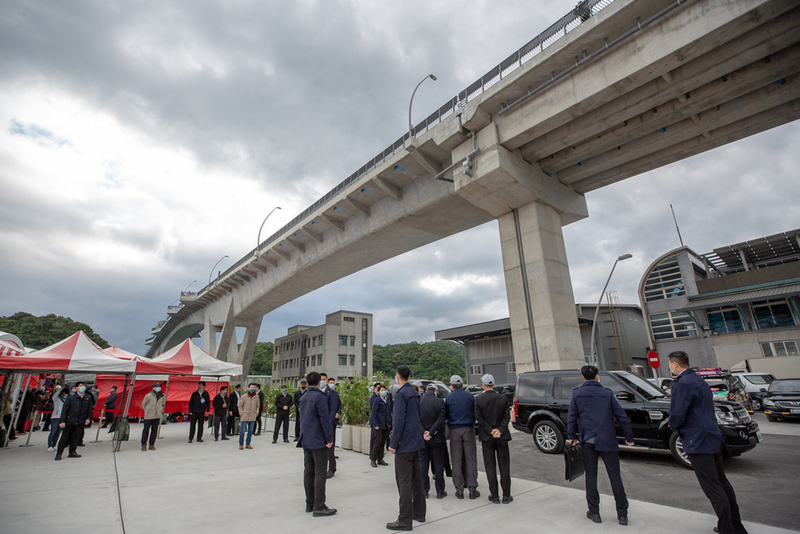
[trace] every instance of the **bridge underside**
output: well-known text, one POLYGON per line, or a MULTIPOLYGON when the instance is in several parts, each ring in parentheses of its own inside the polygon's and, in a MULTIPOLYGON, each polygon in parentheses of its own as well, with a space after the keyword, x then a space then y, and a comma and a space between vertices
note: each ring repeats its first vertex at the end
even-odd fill
POLYGON ((207 346, 221 356, 247 360, 247 351, 236 350, 234 325, 255 329, 265 314, 309 292, 378 262, 498 218, 517 371, 539 368, 574 367, 584 362, 561 226, 588 216, 584 193, 798 119, 800 111, 800 0, 617 0, 609 6, 423 134, 398 147, 356 179, 344 182, 290 226, 241 261, 184 307, 155 339, 150 353, 160 352, 169 333, 184 323, 207 325, 207 346), (221 331, 219 349, 210 341, 221 331))

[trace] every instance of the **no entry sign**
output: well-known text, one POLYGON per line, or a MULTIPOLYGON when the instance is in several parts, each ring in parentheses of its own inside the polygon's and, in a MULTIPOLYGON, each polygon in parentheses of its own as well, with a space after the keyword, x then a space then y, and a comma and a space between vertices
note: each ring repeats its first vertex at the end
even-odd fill
POLYGON ((660 365, 660 362, 658 354, 654 351, 652 351, 652 350, 648 352, 648 361, 650 365, 653 369, 658 369, 660 365))

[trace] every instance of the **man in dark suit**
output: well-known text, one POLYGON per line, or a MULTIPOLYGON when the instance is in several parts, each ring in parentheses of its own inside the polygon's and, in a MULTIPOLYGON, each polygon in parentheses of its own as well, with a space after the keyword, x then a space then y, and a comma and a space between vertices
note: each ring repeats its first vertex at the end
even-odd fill
POLYGON ((580 434, 579 439, 582 446, 584 461, 586 493, 588 506, 587 517, 596 523, 602 523, 599 513, 599 496, 597 487, 598 457, 603 459, 612 487, 615 499, 618 521, 621 525, 628 525, 628 503, 621 477, 618 451, 619 447, 614 424, 615 417, 624 431, 626 445, 632 446, 634 438, 632 428, 625 412, 618 403, 611 390, 600 386, 597 367, 588 364, 580 369, 585 382, 573 391, 568 414, 567 428, 570 444, 574 446, 578 441, 576 437, 578 422, 580 420, 580 434))
POLYGON ((290 410, 293 404, 293 399, 288 393, 288 387, 284 384, 281 388, 281 393, 277 395, 275 399, 276 413, 276 418, 272 444, 276 443, 278 438, 281 426, 283 427, 283 441, 287 443, 289 442, 288 435, 290 410))
POLYGON ((718 428, 710 386, 690 368, 688 355, 680 350, 668 355, 670 369, 677 377, 674 382, 671 391, 669 426, 680 434, 684 451, 692 464, 695 474, 704 493, 710 501, 719 521, 715 531, 727 534, 743 534, 747 532, 742 523, 734 489, 726 477, 722 462, 722 448, 724 441, 724 436, 718 428))
POLYGON ((412 519, 424 523, 426 519, 426 504, 419 458, 419 451, 424 448, 423 428, 420 419, 420 397, 415 387, 408 383, 411 369, 401 364, 397 369, 395 378, 400 387, 395 395, 393 421, 393 431, 389 451, 395 454, 395 474, 399 495, 399 512, 397 520, 386 525, 386 529, 400 531, 411 531, 413 527, 412 519))
POLYGON ((256 383, 257 391, 257 395, 259 398, 259 409, 257 417, 255 426, 256 430, 254 434, 256 436, 260 436, 262 427, 262 418, 264 407, 264 394, 261 389, 261 385, 258 383, 256 383))
POLYGON ((376 469, 379 464, 384 466, 389 465, 384 461, 385 445, 388 435, 390 418, 387 397, 388 392, 386 386, 380 384, 375 389, 377 390, 370 399, 370 414, 369 425, 372 432, 372 436, 370 454, 371 466, 376 469))
POLYGON ((190 398, 189 406, 190 422, 190 431, 188 443, 192 443, 195 435, 195 427, 197 430, 197 442, 203 442, 202 438, 206 413, 211 409, 211 400, 207 391, 205 391, 205 381, 199 381, 197 391, 193 392, 190 398))
POLYGON ((83 434, 84 425, 89 424, 94 403, 92 396, 87 390, 85 383, 76 382, 76 392, 70 395, 64 403, 62 410, 59 427, 63 429, 54 460, 59 461, 65 448, 69 447, 69 458, 78 458, 82 457, 76 452, 83 434))
POLYGON ((299 439, 300 431, 300 403, 302 398, 306 391, 306 386, 307 384, 305 380, 300 382, 300 388, 295 392, 293 396, 293 400, 295 408, 295 419, 294 440, 296 443, 299 439))
POLYGON ((238 406, 239 399, 241 392, 241 385, 237 384, 231 391, 229 397, 229 404, 230 410, 228 416, 228 422, 227 435, 235 435, 235 419, 240 417, 238 406))
POLYGON ((498 466, 500 473, 500 484, 503 492, 502 503, 507 504, 512 501, 511 488, 509 443, 511 436, 508 426, 510 419, 510 412, 507 400, 504 396, 494 391, 494 376, 486 373, 481 379, 483 392, 476 397, 475 404, 475 412, 482 449, 484 465, 490 491, 489 500, 496 505, 501 502, 498 492, 497 473, 498 466))
POLYGON ((321 381, 319 372, 310 372, 306 378, 309 388, 300 404, 301 418, 299 447, 303 447, 304 455, 304 484, 306 500, 306 512, 313 512, 313 517, 328 516, 336 514, 336 509, 328 508, 325 503, 326 497, 325 493, 328 450, 333 448, 333 437, 328 408, 328 399, 318 387, 321 381))
MULTIPOLYGON (((335 390, 335 379, 329 378, 326 373, 321 373, 320 388, 326 396, 329 404, 329 412, 331 428, 331 432, 335 440, 335 432, 342 410, 342 405, 339 394, 335 390)), ((327 478, 333 478, 337 469, 335 450, 335 443, 328 451, 328 467, 327 478)))
POLYGON ((444 401, 438 397, 438 391, 436 385, 432 383, 427 386, 425 394, 420 398, 420 419, 424 431, 423 436, 425 443, 424 448, 420 450, 420 466, 426 498, 427 498, 430 490, 429 471, 432 465, 437 500, 446 497, 444 474, 444 467, 446 455, 446 439, 445 435, 446 413, 444 401))
POLYGON ((104 401, 105 411, 105 419, 104 423, 100 428, 106 428, 113 420, 115 416, 116 403, 118 398, 117 389, 117 385, 112 386, 108 398, 104 401))

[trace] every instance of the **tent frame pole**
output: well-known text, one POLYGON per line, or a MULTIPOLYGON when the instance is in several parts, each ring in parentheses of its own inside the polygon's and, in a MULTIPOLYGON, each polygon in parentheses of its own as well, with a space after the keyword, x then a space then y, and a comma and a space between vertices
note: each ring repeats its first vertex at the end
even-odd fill
MULTIPOLYGON (((121 420, 127 420, 128 413, 132 397, 136 376, 135 372, 129 375, 129 388, 126 396, 126 400, 124 409, 121 420)), ((116 425, 113 443, 114 443, 114 452, 119 451, 121 446, 121 438, 119 440, 120 422, 116 425)))

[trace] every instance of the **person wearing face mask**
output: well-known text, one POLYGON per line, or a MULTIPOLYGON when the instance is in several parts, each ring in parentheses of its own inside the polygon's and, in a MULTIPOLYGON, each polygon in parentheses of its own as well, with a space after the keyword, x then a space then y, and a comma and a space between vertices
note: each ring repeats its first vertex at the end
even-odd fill
POLYGON ((262 425, 262 418, 264 406, 264 402, 265 398, 263 393, 261 390, 261 385, 257 383, 255 385, 257 389, 257 395, 259 398, 259 408, 257 416, 255 423, 255 429, 254 435, 259 436, 261 435, 262 425))
MULTIPOLYGON (((331 431, 335 438, 335 432, 342 409, 342 404, 339 396, 335 389, 335 378, 328 378, 327 374, 321 372, 320 388, 326 396, 329 404, 329 411, 331 431)), ((328 448, 328 467, 327 478, 333 478, 337 469, 337 465, 335 451, 335 447, 328 448)))
POLYGON ((239 410, 241 422, 239 440, 239 450, 245 449, 245 433, 246 435, 246 449, 252 449, 251 440, 256 419, 258 418, 260 400, 258 396, 258 392, 255 382, 248 385, 248 391, 242 395, 239 401, 239 410))
POLYGON ((275 397, 276 417, 272 444, 276 443, 281 425, 283 428, 283 441, 289 443, 288 434, 290 408, 292 407, 293 403, 292 397, 288 394, 288 389, 286 385, 281 386, 281 392, 275 397))
POLYGON ((236 419, 240 417, 238 409, 238 404, 241 393, 241 385, 237 384, 230 393, 229 398, 229 406, 230 410, 228 416, 227 436, 233 435, 236 433, 235 429, 236 419))
POLYGON ((198 384, 198 388, 191 396, 189 405, 190 421, 190 432, 188 442, 192 444, 195 434, 195 428, 197 428, 197 442, 203 442, 202 436, 206 413, 208 412, 211 406, 211 402, 209 394, 205 390, 205 382, 201 380, 198 384))
POLYGON ((222 440, 226 440, 230 439, 226 437, 227 421, 230 411, 229 398, 227 394, 227 387, 222 386, 213 400, 214 416, 214 436, 215 441, 219 441, 220 427, 222 431, 222 440))
POLYGON ((144 398, 142 402, 142 408, 144 412, 143 421, 143 430, 141 440, 142 451, 147 451, 148 438, 149 436, 149 450, 156 450, 155 443, 157 437, 159 424, 164 412, 166 398, 162 391, 161 383, 155 383, 150 391, 144 398))
POLYGON ((304 454, 304 482, 306 509, 306 513, 313 513, 314 517, 330 516, 336 513, 336 509, 328 508, 326 504, 326 475, 328 454, 327 450, 333 448, 334 436, 329 422, 328 401, 322 390, 322 381, 319 373, 312 371, 306 377, 309 388, 300 406, 302 412, 300 438, 297 447, 302 447, 304 454))
POLYGON ((64 404, 70 392, 69 392, 68 388, 63 387, 53 395, 53 411, 50 423, 51 423, 50 432, 47 442, 48 447, 46 451, 54 452, 59 438, 62 432, 62 428, 60 426, 64 404))
POLYGON ((84 427, 89 424, 93 403, 93 399, 90 393, 88 393, 85 383, 79 381, 76 385, 76 392, 67 398, 62 409, 62 419, 58 426, 63 430, 62 434, 58 444, 57 453, 55 457, 56 461, 61 460, 63 450, 69 446, 69 458, 79 458, 82 456, 77 454, 77 448, 82 437, 84 427))
POLYGON ((385 443, 388 437, 389 421, 389 416, 387 398, 387 388, 383 385, 378 385, 376 388, 378 395, 373 395, 370 399, 370 417, 369 424, 373 434, 372 447, 370 453, 371 466, 376 469, 378 465, 388 466, 384 459, 385 450, 385 443))
POLYGON ((296 443, 299 439, 300 431, 300 403, 304 394, 305 394, 307 384, 305 380, 300 382, 300 387, 294 394, 293 400, 295 408, 295 419, 294 440, 296 443))

